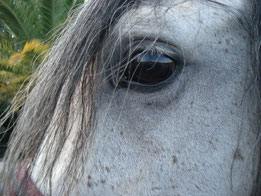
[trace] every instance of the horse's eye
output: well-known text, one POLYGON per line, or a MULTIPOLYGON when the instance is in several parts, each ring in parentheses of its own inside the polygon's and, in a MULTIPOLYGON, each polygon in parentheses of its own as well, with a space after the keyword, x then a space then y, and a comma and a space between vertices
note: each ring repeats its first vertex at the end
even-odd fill
POLYGON ((136 54, 132 59, 122 76, 120 83, 120 86, 134 85, 143 86, 156 86, 161 84, 165 82, 169 79, 170 79, 176 69, 176 62, 172 59, 171 58, 156 52, 148 52, 146 53, 136 54))

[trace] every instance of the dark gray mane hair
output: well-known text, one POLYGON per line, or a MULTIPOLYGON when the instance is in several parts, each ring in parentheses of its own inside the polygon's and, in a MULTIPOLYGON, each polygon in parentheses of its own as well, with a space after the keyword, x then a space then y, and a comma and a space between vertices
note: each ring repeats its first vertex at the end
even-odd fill
MULTIPOLYGON (((253 61, 252 66, 253 64, 253 69, 256 74, 255 82, 256 92, 258 96, 259 100, 259 104, 260 106, 261 94, 261 1, 257 0, 255 0, 253 4, 252 12, 252 16, 250 36, 251 36, 252 40, 251 47, 252 45, 252 53, 253 61)), ((256 196, 261 195, 261 150, 260 152, 261 146, 261 132, 259 129, 259 134, 257 140, 257 149, 259 149, 259 165, 257 177, 255 186, 252 191, 252 196, 256 196)))
MULTIPOLYGON (((19 119, 10 139, 9 146, 4 159, 5 165, 5 174, 4 195, 8 192, 10 183, 14 177, 17 166, 21 161, 28 158, 32 159, 32 166, 41 153, 41 147, 46 139, 50 141, 47 152, 51 152, 45 156, 44 165, 47 173, 42 177, 48 179, 50 185, 54 166, 64 146, 66 139, 72 130, 68 120, 74 107, 73 102, 75 96, 80 110, 75 116, 80 116, 81 121, 79 125, 80 129, 77 134, 77 141, 74 145, 73 153, 67 171, 67 177, 62 188, 63 195, 68 195, 77 182, 81 177, 80 171, 86 158, 86 152, 82 153, 84 148, 90 144, 95 126, 95 119, 96 97, 98 93, 98 89, 97 82, 100 74, 96 74, 103 68, 99 67, 101 59, 104 53, 103 49, 106 44, 108 39, 116 39, 111 36, 112 27, 123 14, 132 9, 136 9, 143 0, 94 0, 86 2, 67 22, 67 25, 57 38, 47 57, 33 76, 33 78, 24 92, 14 103, 11 110, 18 109, 23 101, 25 103, 22 109, 19 119), (50 126, 56 127, 53 131, 53 137, 48 136, 47 131, 50 126), (76 89, 80 89, 76 96, 76 89), (52 157, 48 155, 52 153, 52 157), (30 93, 26 94, 31 89, 30 93)), ((257 74, 255 80, 258 94, 261 86, 260 73, 260 65, 261 23, 260 19, 261 1, 255 0, 251 12, 253 14, 250 22, 251 28, 250 33, 253 49, 253 60, 254 70, 257 74)), ((3 121, 12 114, 10 111, 3 121)), ((30 174, 32 168, 28 167, 28 173, 30 174)), ((211 3, 215 0, 207 0, 211 3)), ((52 191, 50 187, 50 196, 52 191)))

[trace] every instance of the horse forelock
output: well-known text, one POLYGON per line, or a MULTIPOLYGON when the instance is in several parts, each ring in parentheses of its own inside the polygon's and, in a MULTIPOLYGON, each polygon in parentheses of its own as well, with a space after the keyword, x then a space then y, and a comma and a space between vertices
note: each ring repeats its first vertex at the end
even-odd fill
MULTIPOLYGON (((30 157, 33 163, 41 152, 41 147, 47 136, 47 130, 51 125, 56 128, 53 130, 54 138, 50 138, 50 146, 56 145, 55 149, 51 149, 53 154, 47 154, 45 159, 47 172, 44 178, 49 178, 51 183, 52 170, 65 142, 66 138, 70 134, 69 115, 72 104, 72 98, 75 93, 76 86, 80 87, 80 96, 78 104, 82 108, 80 124, 81 131, 78 136, 74 151, 79 152, 90 138, 90 131, 93 126, 94 110, 95 106, 94 101, 95 74, 97 70, 97 54, 110 25, 127 9, 131 6, 134 6, 138 2, 124 0, 108 1, 103 0, 101 1, 88 1, 86 4, 82 5, 72 18, 68 19, 68 24, 57 39, 48 56, 34 75, 34 77, 28 88, 36 84, 28 97, 22 110, 23 115, 20 116, 17 125, 13 132, 5 158, 5 171, 7 171, 5 181, 5 191, 7 191, 16 169, 17 162, 22 159, 30 157), (84 116, 88 113, 88 117, 84 116)), ((70 162, 67 170, 68 174, 77 173, 76 168, 71 165, 82 160, 81 153, 74 153, 76 154, 70 162)), ((70 190, 70 186, 66 186, 66 192, 70 190)), ((68 177, 69 182, 74 180, 68 177)), ((75 183, 69 183, 72 187, 75 183)), ((16 109, 17 105, 12 107, 16 109)))
MULTIPOLYGON (((51 188, 53 168, 62 151, 67 138, 71 133, 72 128, 69 120, 75 107, 80 111, 74 117, 80 119, 78 127, 80 131, 75 135, 76 141, 72 150, 73 155, 70 160, 66 172, 67 178, 63 181, 64 187, 60 190, 67 194, 81 177, 81 169, 86 158, 86 146, 91 144, 95 123, 95 115, 98 91, 97 76, 100 70, 106 70, 112 58, 112 53, 118 45, 114 44, 108 56, 104 46, 112 42, 107 40, 115 40, 116 44, 121 37, 115 37, 115 33, 113 27, 125 12, 137 9, 141 3, 145 3, 148 1, 122 0, 115 0, 111 1, 103 0, 93 0, 85 2, 73 16, 72 18, 68 19, 67 25, 55 42, 48 56, 34 75, 32 81, 27 88, 28 89, 34 86, 26 101, 10 141, 8 149, 5 156, 6 170, 5 191, 8 191, 9 184, 12 180, 17 164, 21 159, 32 158, 32 166, 43 150, 42 145, 48 139, 48 152, 45 156, 44 160, 46 164, 43 164, 45 172, 44 178, 48 179, 51 194, 51 188), (47 131, 51 126, 54 127, 50 138, 47 131), (104 65, 99 65, 102 60, 104 65), (76 99, 77 105, 73 104, 76 99), (104 61, 105 54, 107 56, 104 61)), ((255 0, 251 9, 252 17, 248 25, 254 30, 249 32, 251 36, 253 51, 253 69, 256 74, 255 85, 257 89, 257 93, 260 94, 260 64, 261 52, 260 48, 261 42, 261 1, 255 0)), ((33 167, 30 167, 28 173, 32 172, 33 167)), ((161 5, 159 0, 155 7, 161 5)), ((211 3, 218 3, 218 1, 208 1, 211 3)), ((225 10, 228 7, 222 5, 225 10)), ((18 100, 16 104, 22 104, 18 100)), ((12 108, 18 108, 15 104, 12 108)))

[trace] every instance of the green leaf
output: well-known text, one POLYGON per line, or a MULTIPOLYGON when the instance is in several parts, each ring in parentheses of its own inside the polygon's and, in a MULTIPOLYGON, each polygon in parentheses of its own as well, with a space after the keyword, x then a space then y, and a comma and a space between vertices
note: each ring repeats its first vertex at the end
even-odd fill
POLYGON ((39 37, 39 31, 37 31, 38 24, 39 18, 38 20, 39 14, 35 6, 36 6, 35 1, 29 0, 24 1, 12 0, 14 1, 6 0, 0 0, 0 20, 4 21, 4 22, 10 30, 19 41, 24 41, 32 39, 34 37, 39 37))
POLYGON ((0 18, 5 21, 5 22, 12 30, 15 35, 20 37, 21 38, 27 39, 29 38, 29 34, 27 30, 25 28, 22 21, 19 18, 15 12, 13 8, 8 2, 7 0, 0 0, 0 10, 1 10, 0 14, 0 18))
POLYGON ((75 8, 84 2, 84 0, 39 0, 40 14, 41 18, 42 30, 45 36, 51 33, 49 32, 55 28, 65 21, 68 16, 69 11, 75 8))

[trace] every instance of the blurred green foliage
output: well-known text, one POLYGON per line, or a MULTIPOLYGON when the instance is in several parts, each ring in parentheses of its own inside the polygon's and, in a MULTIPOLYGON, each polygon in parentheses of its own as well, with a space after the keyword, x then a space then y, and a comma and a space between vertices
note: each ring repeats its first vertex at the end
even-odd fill
MULTIPOLYGON (((0 117, 3 116, 6 110, 10 105, 12 100, 19 89, 26 85, 30 76, 35 69, 42 61, 52 44, 50 40, 54 33, 65 21, 68 16, 72 13, 71 11, 76 8, 84 2, 84 0, 5 0, 0 0, 0 117)), ((10 123, 14 122, 17 115, 16 113, 14 119, 8 119, 2 127, 0 127, 0 134, 5 132, 10 123)), ((1 134, 0 136, 0 158, 3 154, 2 152, 2 147, 5 146, 8 139, 4 138, 1 143, 1 134)))
POLYGON ((40 39, 45 40, 52 34, 49 32, 64 22, 66 18, 70 15, 70 10, 72 10, 85 1, 83 0, 22 0, 0 0, 0 20, 2 20, 17 40, 19 42, 25 43, 25 41, 36 39, 40 39))

